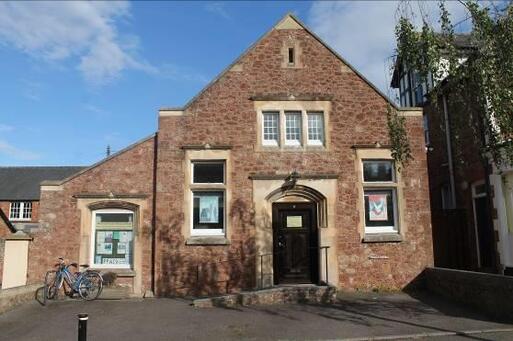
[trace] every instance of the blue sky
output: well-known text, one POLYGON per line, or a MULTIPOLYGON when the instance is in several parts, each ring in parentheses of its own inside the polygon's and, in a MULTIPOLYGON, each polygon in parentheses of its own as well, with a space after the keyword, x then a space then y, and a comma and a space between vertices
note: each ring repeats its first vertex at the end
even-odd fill
MULTIPOLYGON (((88 165, 104 157, 107 144, 115 152, 156 131, 158 107, 183 105, 257 39, 268 30, 287 12, 293 12, 380 88, 387 92, 386 58, 393 54, 396 2, 299 2, 285 1, 253 2, 0 2, 0 166, 17 165, 88 165)), ((461 11, 455 7, 455 18, 461 17, 461 11)))

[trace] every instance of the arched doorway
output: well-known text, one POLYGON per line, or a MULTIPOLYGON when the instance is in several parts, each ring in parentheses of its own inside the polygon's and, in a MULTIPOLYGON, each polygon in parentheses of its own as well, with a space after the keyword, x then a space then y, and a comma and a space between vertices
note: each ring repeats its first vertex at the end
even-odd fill
POLYGON ((314 189, 304 186, 296 185, 291 188, 280 188, 269 195, 268 200, 272 203, 273 281, 275 285, 282 284, 319 283, 319 270, 320 266, 319 247, 319 227, 324 226, 326 203, 325 197, 314 189))

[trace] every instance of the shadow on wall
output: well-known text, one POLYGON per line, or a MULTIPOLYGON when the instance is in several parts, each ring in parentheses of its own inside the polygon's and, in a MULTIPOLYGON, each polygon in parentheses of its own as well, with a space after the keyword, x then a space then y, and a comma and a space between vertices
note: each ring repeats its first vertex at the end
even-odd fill
MULTIPOLYGON (((175 296, 198 297, 238 292, 242 290, 253 288, 255 281, 255 242, 254 237, 240 240, 232 239, 232 244, 228 246, 186 246, 181 231, 182 223, 181 219, 173 218, 167 226, 158 221, 156 226, 164 226, 165 233, 157 233, 157 250, 160 258, 156 267, 157 275, 157 296, 175 296)), ((244 223, 238 226, 244 226, 244 223)))

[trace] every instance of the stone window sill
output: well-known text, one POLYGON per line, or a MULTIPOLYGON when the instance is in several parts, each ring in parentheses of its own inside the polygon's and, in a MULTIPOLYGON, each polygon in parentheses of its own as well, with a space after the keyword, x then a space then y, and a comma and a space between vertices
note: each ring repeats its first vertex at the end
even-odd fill
POLYGON ((186 241, 186 245, 206 246, 211 245, 230 245, 230 241, 223 236, 191 236, 193 237, 189 237, 186 241))
POLYGON ((135 277, 136 274, 134 270, 130 269, 106 268, 91 268, 91 270, 97 271, 103 274, 110 272, 114 273, 119 277, 135 277))
POLYGON ((400 234, 396 233, 375 233, 371 234, 365 234, 365 235, 362 241, 364 243, 383 243, 398 242, 402 242, 403 240, 402 236, 400 234))

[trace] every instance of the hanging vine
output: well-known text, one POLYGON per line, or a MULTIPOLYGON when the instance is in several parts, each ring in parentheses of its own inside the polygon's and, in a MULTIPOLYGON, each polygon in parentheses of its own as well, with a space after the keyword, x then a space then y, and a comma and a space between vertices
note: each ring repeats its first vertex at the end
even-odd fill
MULTIPOLYGON (((410 69, 417 71, 423 83, 431 75, 438 84, 430 93, 431 102, 436 106, 444 90, 450 88, 451 98, 460 105, 465 106, 464 114, 454 126, 460 129, 469 125, 478 137, 482 154, 489 158, 498 166, 505 164, 513 164, 513 9, 510 1, 501 3, 502 8, 493 2, 487 8, 475 0, 461 1, 460 5, 465 8, 471 23, 470 35, 472 47, 461 53, 455 43, 455 26, 452 22, 444 0, 439 2, 439 28, 435 29, 423 15, 421 25, 416 25, 411 9, 411 1, 402 1, 399 9, 401 14, 396 25, 397 54, 400 61, 410 69)), ((393 151, 399 162, 409 159, 406 154, 409 150, 408 138, 398 135, 405 134, 405 130, 398 128, 401 124, 398 116, 389 112, 389 128, 393 151)), ((456 140, 460 134, 456 131, 454 135, 456 140)))
POLYGON ((407 134, 405 121, 405 117, 399 116, 398 112, 390 105, 388 105, 387 110, 387 123, 391 145, 392 156, 396 162, 398 170, 399 171, 412 159, 410 146, 407 134))

